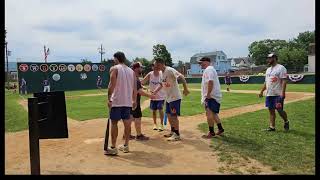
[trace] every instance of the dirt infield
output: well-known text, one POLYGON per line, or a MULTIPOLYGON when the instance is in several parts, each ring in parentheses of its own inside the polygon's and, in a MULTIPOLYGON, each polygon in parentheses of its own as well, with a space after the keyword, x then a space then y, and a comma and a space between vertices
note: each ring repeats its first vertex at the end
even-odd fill
MULTIPOLYGON (((235 173, 234 169, 245 174, 276 174, 270 168, 253 159, 244 159, 240 157, 239 161, 231 165, 223 162, 219 162, 217 154, 210 147, 210 140, 205 140, 200 138, 202 134, 197 128, 198 124, 206 121, 205 114, 199 114, 194 116, 180 117, 181 134, 182 140, 179 142, 166 142, 162 135, 169 131, 159 132, 152 130, 153 122, 151 118, 143 118, 142 123, 143 133, 150 137, 149 141, 143 142, 132 140, 130 143, 130 153, 125 154, 120 151, 118 156, 110 157, 103 155, 103 145, 106 123, 106 119, 96 119, 88 121, 79 122, 68 118, 69 138, 56 140, 40 140, 41 174, 224 174, 235 173), (219 170, 224 169, 223 173, 219 170)), ((28 139, 28 130, 15 133, 5 133, 5 174, 30 174, 29 146, 28 139)), ((220 111, 220 117, 224 118, 238 115, 243 113, 256 111, 265 108, 263 104, 257 104, 220 111)), ((314 97, 314 93, 292 93, 288 92, 285 104, 314 97)), ((122 142, 123 127, 122 122, 119 122, 119 129, 118 144, 122 142)), ((149 102, 145 101, 142 105, 144 108, 148 108, 149 102)), ((134 127, 131 134, 135 135, 134 127)))

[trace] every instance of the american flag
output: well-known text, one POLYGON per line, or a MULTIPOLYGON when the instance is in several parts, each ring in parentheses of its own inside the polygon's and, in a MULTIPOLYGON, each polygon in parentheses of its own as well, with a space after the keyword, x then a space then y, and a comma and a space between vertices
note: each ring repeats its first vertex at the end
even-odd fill
POLYGON ((50 53, 49 48, 47 50, 45 45, 44 48, 45 61, 47 64, 47 57, 49 54, 50 53))

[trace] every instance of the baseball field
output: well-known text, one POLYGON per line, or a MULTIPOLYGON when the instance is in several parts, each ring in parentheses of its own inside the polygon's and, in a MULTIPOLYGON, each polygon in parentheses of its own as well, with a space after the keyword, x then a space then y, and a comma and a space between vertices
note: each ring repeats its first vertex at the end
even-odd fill
MULTIPOLYGON (((142 126, 143 133, 150 137, 149 141, 142 142, 134 140, 130 141, 130 153, 125 154, 121 153, 114 157, 103 156, 103 146, 108 110, 106 103, 107 89, 97 90, 71 91, 65 92, 68 121, 69 139, 40 140, 41 174, 48 174, 315 174, 315 85, 295 84, 288 84, 285 106, 290 122, 290 128, 288 132, 283 131, 283 121, 278 115, 276 121, 277 132, 266 132, 262 130, 268 127, 269 117, 267 110, 264 105, 264 98, 257 98, 262 84, 232 84, 230 93, 226 91, 226 86, 222 85, 223 96, 221 106, 220 117, 224 126, 225 136, 208 140, 202 139, 201 135, 208 131, 204 107, 200 104, 201 90, 201 84, 188 84, 190 92, 189 96, 183 97, 181 110, 180 125, 181 136, 182 140, 177 142, 167 142, 162 136, 170 131, 168 126, 164 132, 159 132, 152 130, 153 122, 149 108, 149 100, 143 97, 141 101, 143 111, 142 126)), ((5 91, 5 174, 30 174, 30 167, 28 133, 27 98, 33 96, 15 94, 11 91, 5 91)), ((118 144, 122 142, 123 125, 119 122, 118 144)), ((134 127, 132 132, 135 136, 134 127)))

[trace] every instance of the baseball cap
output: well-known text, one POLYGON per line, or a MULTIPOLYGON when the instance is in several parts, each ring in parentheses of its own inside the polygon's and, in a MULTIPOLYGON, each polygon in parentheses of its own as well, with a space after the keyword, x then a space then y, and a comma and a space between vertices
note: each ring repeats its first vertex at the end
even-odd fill
POLYGON ((206 61, 211 62, 210 58, 206 57, 202 57, 201 59, 196 62, 200 63, 206 61))
POLYGON ((144 66, 139 62, 134 62, 135 63, 132 63, 131 67, 132 69, 141 68, 139 67, 144 68, 144 66))
POLYGON ((278 56, 274 53, 269 53, 267 57, 268 58, 276 57, 278 56))

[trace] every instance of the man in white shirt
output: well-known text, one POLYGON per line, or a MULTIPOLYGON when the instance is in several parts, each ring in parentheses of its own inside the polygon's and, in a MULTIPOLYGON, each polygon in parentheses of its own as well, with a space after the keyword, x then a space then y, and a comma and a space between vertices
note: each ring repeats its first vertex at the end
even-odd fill
POLYGON ((224 131, 223 127, 222 126, 221 121, 218 115, 220 109, 220 105, 222 97, 221 89, 219 79, 216 71, 213 66, 210 65, 211 60, 207 57, 202 57, 198 62, 203 70, 204 69, 205 69, 203 73, 201 88, 202 86, 201 95, 201 103, 205 105, 207 120, 209 128, 209 131, 207 135, 203 135, 202 137, 208 139, 209 139, 216 136, 217 135, 222 135, 224 131), (218 131, 216 134, 214 131, 214 123, 215 121, 218 127, 218 131))
POLYGON ((166 112, 169 122, 171 126, 171 133, 163 136, 168 137, 167 141, 176 141, 180 140, 179 125, 178 115, 179 117, 180 115, 180 111, 181 101, 182 97, 180 92, 178 83, 178 79, 181 79, 184 87, 183 94, 186 96, 190 93, 187 87, 187 84, 185 79, 183 75, 174 69, 165 65, 164 60, 160 58, 156 58, 155 61, 155 67, 163 72, 162 78, 162 82, 160 85, 153 93, 155 95, 163 88, 164 91, 166 95, 166 112))
POLYGON ((265 130, 270 131, 275 131, 275 117, 276 119, 275 108, 284 121, 284 128, 286 131, 289 130, 289 122, 287 118, 287 114, 283 109, 284 102, 286 89, 287 77, 287 71, 285 67, 277 63, 278 58, 276 54, 272 53, 267 56, 267 62, 271 67, 268 68, 266 72, 265 82, 259 95, 259 97, 262 97, 263 95, 264 90, 267 90, 266 97, 266 107, 268 107, 270 115, 270 125, 268 129, 265 130))

